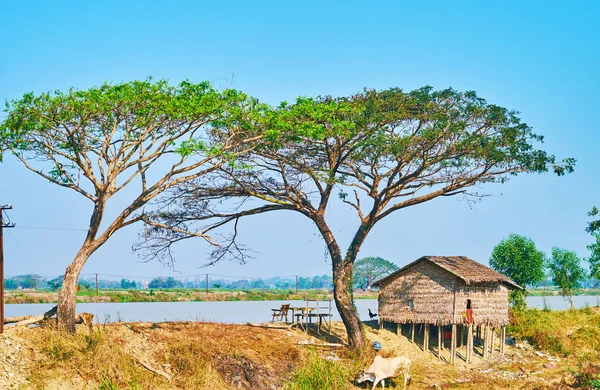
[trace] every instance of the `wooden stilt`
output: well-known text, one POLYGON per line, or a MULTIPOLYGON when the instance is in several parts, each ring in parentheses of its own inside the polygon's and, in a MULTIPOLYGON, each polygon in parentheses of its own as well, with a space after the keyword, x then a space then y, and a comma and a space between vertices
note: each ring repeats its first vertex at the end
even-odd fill
POLYGON ((456 354, 456 350, 457 332, 457 328, 456 324, 452 324, 451 348, 451 350, 450 363, 454 365, 455 364, 456 354))
POLYGON ((495 339, 496 329, 493 327, 491 327, 491 331, 490 346, 490 356, 493 356, 495 347, 495 339))
POLYGON ((423 349, 426 353, 429 349, 429 340, 430 328, 430 324, 425 324, 424 333, 423 349))
POLYGON ((396 334, 399 336, 401 336, 401 324, 399 323, 395 324, 397 325, 396 330, 396 334))
POLYGON ((379 326, 380 330, 383 330, 384 328, 384 321, 380 320, 379 322, 379 326))
POLYGON ((438 326, 438 359, 442 360, 441 359, 441 353, 443 346, 442 348, 442 343, 443 327, 439 325, 438 326))
POLYGON ((484 359, 488 359, 489 353, 489 328, 488 324, 484 324, 483 335, 483 357, 484 359))
POLYGON ((503 355, 504 355, 504 349, 506 338, 506 326, 504 326, 501 328, 500 347, 500 354, 503 355))
POLYGON ((415 328, 415 324, 413 323, 411 323, 411 340, 414 344, 415 328))
POLYGON ((468 326, 467 341, 467 363, 471 363, 472 362, 473 348, 473 324, 469 324, 468 326))

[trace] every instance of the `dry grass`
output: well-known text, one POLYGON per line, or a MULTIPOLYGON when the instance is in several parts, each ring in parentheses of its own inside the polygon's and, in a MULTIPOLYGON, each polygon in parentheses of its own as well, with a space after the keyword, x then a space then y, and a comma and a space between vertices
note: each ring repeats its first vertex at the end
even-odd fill
MULTIPOLYGON (((354 380, 360 370, 369 366, 375 354, 369 350, 354 353, 344 348, 329 349, 300 346, 296 342, 312 337, 299 331, 267 329, 246 326, 209 323, 134 323, 95 326, 92 331, 82 327, 74 337, 43 328, 16 330, 24 348, 31 351, 28 382, 23 388, 66 389, 243 389, 332 390, 370 388, 369 384, 355 385, 354 380), (170 376, 171 381, 144 368, 143 363, 170 376)), ((410 389, 429 389, 437 385, 442 389, 541 389, 574 388, 591 389, 600 384, 598 358, 591 354, 599 348, 600 335, 589 327, 597 326, 599 313, 592 310, 563 313, 548 313, 541 317, 539 312, 526 313, 514 318, 522 328, 512 327, 514 335, 541 341, 550 334, 561 341, 561 354, 551 353, 552 357, 537 355, 535 350, 524 350, 508 347, 506 355, 495 354, 491 362, 476 357, 474 364, 467 364, 459 358, 456 367, 439 361, 433 353, 423 353, 420 343, 412 343, 405 337, 398 337, 393 331, 374 329, 374 322, 365 327, 369 344, 378 339, 384 347, 380 353, 384 356, 408 356, 412 362, 410 389)), ((332 334, 318 336, 327 341, 344 341, 346 336, 342 323, 333 322, 332 334)), ((386 388, 398 388, 402 383, 402 378, 386 381, 386 388)))
POLYGON ((74 336, 57 332, 51 329, 40 328, 32 331, 30 337, 34 345, 39 345, 40 358, 36 359, 31 379, 32 386, 38 388, 45 388, 48 384, 48 379, 52 378, 58 381, 75 377, 79 379, 81 383, 89 383, 101 388, 138 388, 142 389, 161 388, 169 388, 166 380, 160 376, 148 375, 148 371, 136 362, 135 358, 123 349, 120 340, 114 338, 110 332, 103 328, 97 328, 91 332, 85 331, 79 332, 74 336))
POLYGON ((55 380, 65 382, 77 377, 77 384, 68 385, 73 388, 134 389, 229 389, 233 388, 252 389, 264 389, 281 388, 300 365, 305 353, 295 342, 307 336, 299 332, 253 328, 247 326, 197 323, 165 323, 161 324, 120 324, 95 326, 92 331, 82 328, 73 336, 42 328, 27 330, 27 336, 33 345, 39 346, 39 356, 35 359, 29 380, 32 388, 47 388, 55 380), (150 372, 144 364, 171 377, 170 382, 163 376, 150 372))

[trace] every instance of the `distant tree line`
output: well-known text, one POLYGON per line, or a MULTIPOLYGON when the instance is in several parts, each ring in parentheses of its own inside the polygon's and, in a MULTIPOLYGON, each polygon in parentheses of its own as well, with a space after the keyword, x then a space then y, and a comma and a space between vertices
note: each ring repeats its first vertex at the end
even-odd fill
MULTIPOLYGON (((209 279, 209 289, 296 289, 296 278, 272 277, 268 278, 229 280, 223 278, 215 279, 209 279)), ((25 289, 33 289, 58 291, 62 286, 62 277, 47 278, 34 274, 26 274, 5 279, 5 286, 6 290, 25 289)), ((148 281, 147 288, 152 289, 206 289, 206 281, 204 277, 193 279, 177 279, 173 277, 157 277, 148 281)), ((304 277, 298 277, 298 286, 299 290, 318 289, 333 289, 332 277, 328 275, 320 275, 322 276, 304 277)), ((124 290, 143 289, 142 281, 123 278, 119 281, 98 279, 98 288, 104 290, 124 290)), ((95 288, 95 279, 85 279, 81 278, 77 281, 81 289, 88 289, 95 288)))

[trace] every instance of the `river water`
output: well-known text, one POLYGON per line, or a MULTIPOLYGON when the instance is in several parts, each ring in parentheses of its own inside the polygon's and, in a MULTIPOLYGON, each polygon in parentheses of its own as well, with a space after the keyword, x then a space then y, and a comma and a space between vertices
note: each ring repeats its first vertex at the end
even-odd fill
MULTIPOLYGON (((91 312, 100 323, 122 321, 129 322, 202 321, 228 323, 265 322, 271 320, 271 309, 279 308, 283 303, 290 303, 292 307, 306 307, 306 301, 221 301, 219 302, 150 302, 128 303, 81 303, 77 305, 77 312, 91 312)), ((55 304, 5 304, 5 317, 25 315, 40 315, 52 308, 55 304)), ((368 309, 377 313, 377 299, 360 299, 355 302, 359 314, 362 320, 369 320, 368 309)), ((551 310, 562 310, 570 308, 567 300, 559 296, 545 297, 547 305, 551 310)), ((575 307, 595 306, 600 304, 600 297, 594 296, 573 296, 575 307)), ((529 307, 543 308, 544 297, 530 297, 526 298, 529 307)), ((320 301, 321 313, 328 313, 328 302, 320 301)), ((333 320, 341 320, 334 304, 332 304, 333 320)), ((315 302, 311 302, 311 306, 316 306, 315 302)))

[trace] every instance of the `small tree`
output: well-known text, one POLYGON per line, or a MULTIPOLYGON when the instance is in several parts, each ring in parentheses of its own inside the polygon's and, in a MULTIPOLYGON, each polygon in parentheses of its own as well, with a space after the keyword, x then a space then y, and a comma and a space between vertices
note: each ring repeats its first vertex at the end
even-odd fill
POLYGON ((575 252, 556 247, 552 248, 552 256, 548 264, 549 273, 553 281, 560 289, 563 296, 568 298, 571 308, 574 307, 572 295, 581 286, 581 282, 586 278, 586 271, 581 265, 581 260, 575 252))
POLYGON ((397 270, 398 266, 391 262, 380 257, 368 257, 357 260, 354 265, 354 276, 353 276, 355 285, 364 290, 370 289, 373 282, 397 270))
MULTIPOLYGON (((533 285, 545 279, 544 266, 546 258, 545 254, 537 249, 534 242, 530 238, 512 233, 509 237, 503 240, 494 247, 489 262, 491 267, 495 270, 508 276, 515 282, 524 288, 528 285, 533 285)), ((518 308, 522 308, 526 306, 525 300, 526 290, 513 290, 510 295, 511 303, 518 308)))
POLYGON ((82 91, 71 89, 67 93, 59 92, 38 94, 28 93, 21 98, 7 103, 8 116, 0 126, 0 155, 8 150, 29 169, 53 184, 75 191, 90 201, 92 205, 86 237, 75 257, 66 270, 58 302, 58 328, 75 333, 75 299, 77 280, 88 258, 118 230, 142 220, 144 206, 162 192, 182 182, 199 177, 231 161, 234 149, 238 153, 252 145, 252 141, 259 138, 246 137, 248 126, 244 126, 247 108, 257 106, 257 102, 234 90, 217 91, 207 83, 193 84, 186 81, 173 88, 165 81, 153 82, 149 80, 112 85, 108 84, 82 91), (133 197, 122 209, 116 211, 114 219, 107 220, 107 202, 122 191, 133 197))
MULTIPOLYGON (((587 246, 587 249, 590 250, 590 257, 587 259, 589 263, 590 269, 590 277, 597 280, 600 280, 600 220, 594 220, 589 222, 588 226, 585 230, 589 233, 595 238, 595 242, 587 246)), ((595 217, 599 215, 600 211, 597 207, 593 207, 591 211, 587 215, 591 217, 595 217)))

